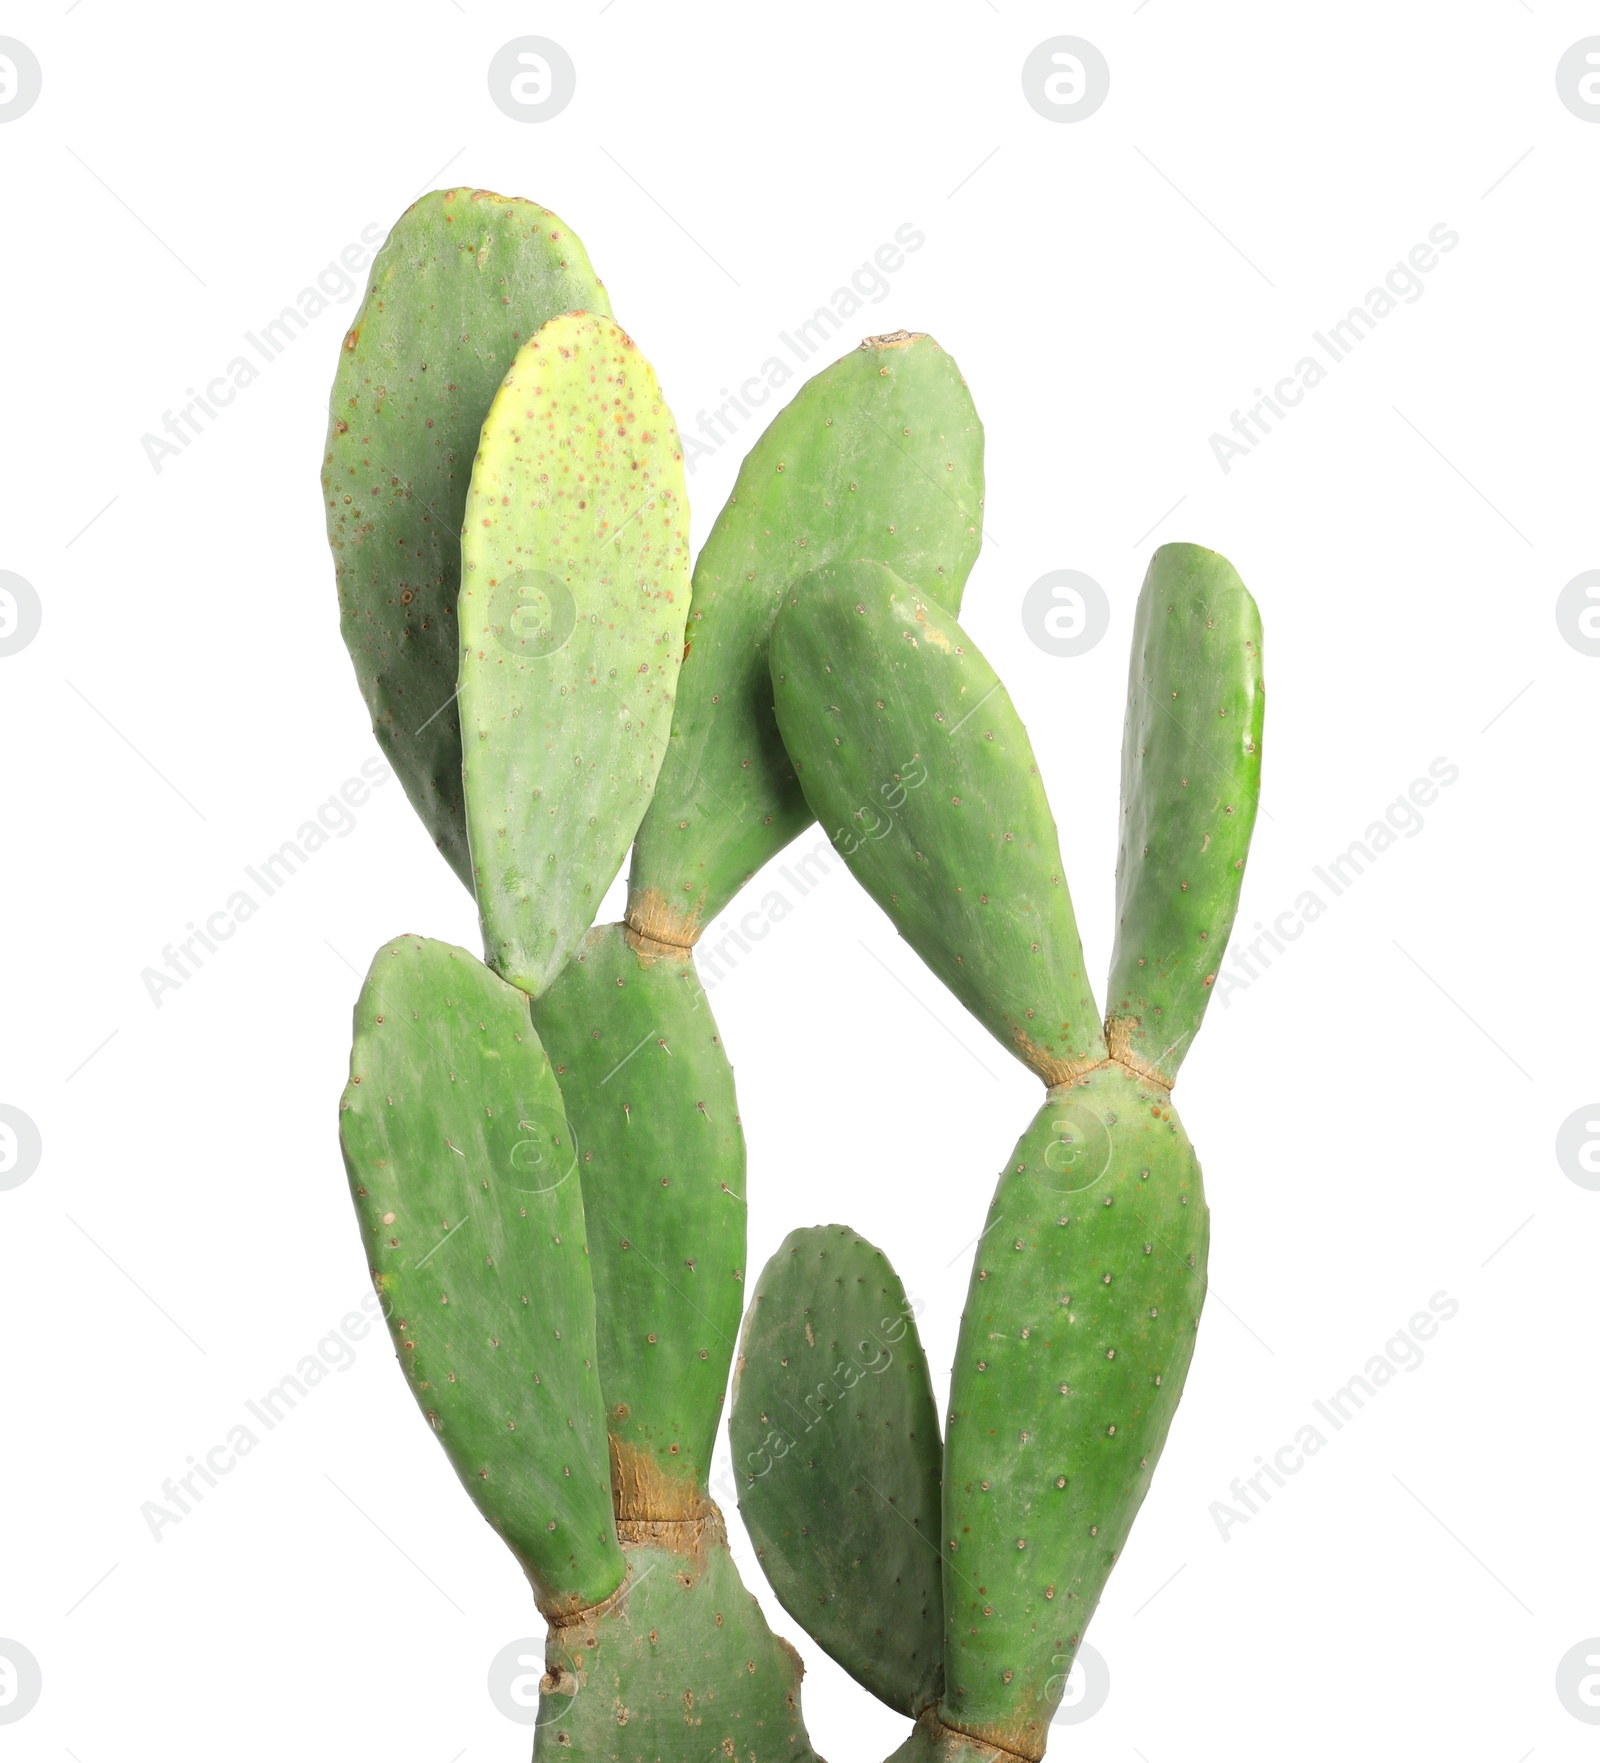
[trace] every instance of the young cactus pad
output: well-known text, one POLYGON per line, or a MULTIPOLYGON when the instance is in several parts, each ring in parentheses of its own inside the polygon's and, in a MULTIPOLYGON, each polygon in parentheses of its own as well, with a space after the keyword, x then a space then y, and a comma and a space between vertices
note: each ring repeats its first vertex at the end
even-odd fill
POLYGON ((619 1518, 682 1520, 700 1513, 743 1303, 746 1238, 745 1149, 732 1072, 688 952, 640 953, 621 924, 596 929, 533 1011, 535 1023, 552 1060, 568 1114, 583 1142, 580 1166, 595 1294, 600 1375, 611 1441, 613 1494, 619 1518))
POLYGON ((883 1253, 848 1229, 831 1226, 793 1231, 766 1265, 744 1322, 729 1430, 743 1516, 779 1602, 841 1666, 888 1705, 912 1718, 937 1699, 942 1679, 942 1603, 940 1577, 940 1436, 928 1370, 905 1291, 883 1253))
POLYGON ((1053 820, 1025 730, 1000 680, 957 621, 879 564, 856 561, 821 570, 794 586, 775 625, 770 660, 777 719, 808 801, 852 872, 931 968, 996 1037, 1049 1083, 1070 1077, 1105 1058, 1099 1015, 1089 986, 1053 820))
POLYGON ((547 1616, 558 1618, 601 1602, 619 1587, 624 1573, 606 1476, 606 1444, 577 1156, 553 1073, 528 1020, 526 1000, 465 951, 440 942, 406 936, 379 950, 356 1005, 350 1079, 341 1102, 341 1143, 368 1259, 411 1390, 480 1511, 518 1557, 547 1616))
POLYGON ((666 748, 690 599, 688 513, 679 436, 649 363, 613 320, 570 312, 551 320, 520 350, 484 421, 463 527, 459 691, 468 825, 487 960, 503 976, 537 998, 574 952, 625 857, 650 798, 666 748))
POLYGON ((751 875, 804 829, 811 817, 774 724, 765 652, 772 622, 785 591, 802 572, 848 557, 879 558, 924 595, 954 610, 979 550, 983 493, 983 430, 957 365, 930 336, 903 332, 872 338, 805 384, 754 445, 697 562, 688 645, 668 759, 640 834, 630 874, 629 924, 660 941, 689 945, 751 875))
POLYGON ((421 197, 400 218, 373 262, 365 296, 344 341, 331 394, 323 483, 328 536, 335 560, 342 628, 378 742, 439 849, 470 890, 472 881, 461 786, 461 744, 455 703, 459 647, 456 619, 462 519, 483 417, 517 351, 550 317, 575 308, 606 315, 610 307, 580 241, 558 217, 537 204, 484 191, 449 188, 421 197))
POLYGON ((1118 930, 1109 983, 1107 1033, 1113 1053, 1171 1086, 1205 1011, 1236 912, 1259 796, 1264 702, 1260 614, 1228 560, 1192 544, 1170 544, 1157 550, 1146 575, 1135 618, 1123 747, 1122 818, 1117 881, 1118 930))

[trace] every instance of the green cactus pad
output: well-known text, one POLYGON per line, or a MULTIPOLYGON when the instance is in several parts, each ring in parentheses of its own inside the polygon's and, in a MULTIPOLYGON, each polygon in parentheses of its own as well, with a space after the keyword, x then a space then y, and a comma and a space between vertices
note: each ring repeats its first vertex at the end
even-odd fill
POLYGON ((940 1583, 940 1437, 928 1370, 904 1288, 882 1252, 843 1226, 792 1231, 767 1264, 745 1319, 734 1386, 730 1440, 741 1491, 740 1508, 769 1581, 783 1606, 845 1670, 895 1710, 913 1718, 937 1699, 941 1684, 943 1612, 940 1583))
POLYGON ((462 949, 407 936, 379 950, 356 1005, 350 1080, 341 1100, 341 1143, 369 1262, 411 1390, 480 1511, 523 1564, 546 1615, 582 1610, 607 1598, 623 1580, 624 1564, 613 1525, 584 1217, 575 1153, 554 1075, 527 1018, 526 1000, 462 949))
POLYGON ((1196 546, 1172 543, 1155 552, 1141 591, 1134 628, 1122 762, 1122 822, 1117 881, 1118 931, 1109 985, 1107 1034, 1114 1054, 1171 1086, 1206 1009, 1236 913, 1259 797, 1264 700, 1261 621, 1254 601, 1225 557, 1196 546))
POLYGON ((587 1620, 550 1630, 534 1751, 535 1763, 721 1763, 818 1763, 802 1720, 800 1687, 804 1666, 788 1644, 771 1633, 753 1596, 742 1586, 728 1551, 720 1517, 713 1507, 704 1521, 685 1526, 620 1527, 628 1538, 628 1580, 610 1606, 587 1620))
POLYGON ((1186 1376, 1205 1290, 1208 1219, 1198 1163, 1166 1091, 1109 1064, 1051 1092, 1000 1178, 974 1265, 954 1363, 943 1477, 945 1688, 939 1716, 961 1731, 1028 1757, 1039 1757, 1077 1647, 1148 1487, 1186 1376))
POLYGON ((641 831, 630 875, 629 924, 654 939, 689 945, 751 875, 804 829, 811 817, 773 722, 765 649, 780 599, 799 574, 850 556, 879 559, 937 603, 955 609, 979 548, 984 488, 982 428, 960 370, 930 337, 901 332, 871 339, 806 383, 756 442, 697 561, 688 648, 667 762, 641 831))
POLYGON ((345 338, 332 391, 323 481, 328 535, 335 559, 342 629, 380 746, 438 847, 470 890, 473 884, 462 797, 460 727, 454 702, 460 644, 456 622, 462 516, 483 417, 517 351, 550 317, 573 308, 608 314, 609 306, 580 241, 556 215, 536 204, 483 191, 449 188, 422 197, 403 214, 373 262, 364 299, 345 338))
POLYGON ((572 312, 551 320, 519 352, 485 419, 463 525, 459 684, 465 797, 487 961, 502 976, 537 997, 572 954, 624 859, 650 798, 666 747, 690 601, 688 513, 678 432, 650 365, 611 319, 572 312))
POLYGON ((533 1011, 583 1150, 580 1162, 597 1316, 599 1365, 612 1446, 613 1496, 620 1518, 681 1519, 700 1509, 743 1305, 746 1238, 745 1153, 732 1072, 692 960, 685 952, 640 950, 621 924, 596 929, 533 1011))
POLYGON ((773 630, 771 660, 777 720, 807 799, 851 871, 936 974, 1006 1047, 1049 1082, 1061 1081, 1104 1058, 1105 1050, 1051 814, 1026 731, 997 675, 955 619, 878 564, 856 561, 816 572, 790 593, 773 630))

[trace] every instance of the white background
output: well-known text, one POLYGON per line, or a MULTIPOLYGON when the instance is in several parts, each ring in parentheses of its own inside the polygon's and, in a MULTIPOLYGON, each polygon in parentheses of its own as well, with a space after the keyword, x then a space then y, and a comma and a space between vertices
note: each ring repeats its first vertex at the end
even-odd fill
MULTIPOLYGON (((1110 957, 1119 732, 1130 614, 1149 550, 1182 537, 1226 552, 1262 605, 1269 686, 1264 801, 1239 922, 1271 921, 1440 756, 1460 778, 1271 968, 1212 1012, 1177 1089, 1214 1206, 1212 1294, 1185 1400, 1148 1503, 1089 1635, 1112 1674, 1107 1705, 1052 1746, 1086 1760, 1592 1757, 1597 1734, 1557 1701, 1557 1662, 1600 1628, 1594 1358, 1600 1197, 1562 1175, 1554 1135, 1596 1092, 1592 921, 1598 661, 1562 641, 1555 595, 1597 556, 1594 310, 1599 134, 1557 101, 1556 60, 1600 15, 1562 0, 1279 7, 1170 0, 775 8, 428 1, 191 9, 16 3, 0 24, 40 58, 43 97, 0 135, 7 200, 1 562, 38 589, 42 634, 0 665, 10 880, 1 1096, 39 1123, 43 1163, 0 1203, 0 1331, 7 1359, 0 1626, 41 1660, 43 1699, 3 1740, 18 1760, 526 1759, 531 1739, 488 1702, 488 1659, 539 1625, 519 1571, 461 1493, 376 1336, 159 1543, 139 1511, 325 1335, 365 1286, 334 1130, 359 969, 401 929, 473 944, 474 912, 392 784, 159 1010, 139 976, 375 751, 339 632, 318 487, 326 391, 353 300, 326 312, 180 457, 153 471, 140 442, 366 228, 452 180, 540 199, 574 225, 687 428, 907 221, 928 239, 841 342, 901 325, 931 331, 961 364, 988 430, 988 536, 963 612, 1027 719, 1054 802, 1093 972, 1110 957), (1281 427, 1225 475, 1207 442, 1442 221, 1461 243, 1281 427), (1213 1506, 1442 1290, 1460 1313, 1296 1478, 1224 1541, 1213 1506), (1057 568, 1086 570, 1111 597, 1110 635, 1079 660, 1043 655, 1018 617, 1027 585, 1057 568), (1092 40, 1111 65, 1110 100, 1072 127, 1035 115, 1019 84, 1026 53, 1060 31, 1092 40), (489 102, 489 57, 526 31, 558 39, 579 70, 571 107, 530 127, 489 102)), ((714 989, 751 1147, 751 1270, 794 1224, 845 1220, 886 1248, 915 1296, 942 1399, 975 1236, 1003 1156, 1036 1107, 1036 1082, 957 1009, 838 866, 714 989)), ((808 1661, 804 1707, 818 1751, 834 1759, 883 1757, 906 1731, 776 1610, 734 1517, 741 1570, 808 1661)), ((691 479, 697 544, 723 501, 750 429, 691 479)))

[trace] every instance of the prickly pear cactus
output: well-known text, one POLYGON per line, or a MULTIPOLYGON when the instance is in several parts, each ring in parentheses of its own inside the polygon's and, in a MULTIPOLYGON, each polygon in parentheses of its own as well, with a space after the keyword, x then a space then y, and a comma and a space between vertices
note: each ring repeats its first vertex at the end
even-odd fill
MULTIPOLYGON (((777 722, 810 806, 852 871, 955 994, 1050 1087, 1002 1173, 974 1266, 954 1364, 942 1462, 943 1680, 897 1759, 1040 1758, 1079 1643, 1148 1488, 1187 1374, 1204 1296, 1209 1222, 1198 1163, 1170 1097, 1171 1081, 1199 1023, 1234 915, 1258 796, 1262 714, 1260 626, 1253 602, 1226 561, 1192 546, 1164 546, 1153 561, 1137 609, 1123 764, 1123 835, 1110 1021, 1101 1035, 1038 765, 1002 685, 953 615, 875 563, 843 563, 796 586, 777 617, 770 652, 777 722)), ((777 1588, 807 1570, 803 1544, 775 1528, 763 1560, 777 1588)), ((792 1341, 800 1297, 766 1333, 792 1341)), ((762 1385, 772 1385, 781 1346, 764 1344, 762 1385)), ((811 1630, 827 1645, 826 1617, 811 1630)))
POLYGON ((624 1569, 612 1519, 583 1206, 575 1153, 554 1076, 528 1020, 526 1000, 463 950, 425 939, 405 937, 379 950, 357 1003, 350 1078, 341 1103, 341 1142, 373 1277, 414 1395, 469 1493, 521 1562, 547 1614, 576 1613, 617 1590, 624 1569))
POLYGON ((1264 701, 1260 617, 1254 602, 1226 558, 1197 546, 1173 543, 1156 552, 1141 595, 1134 630, 1123 747, 1122 820, 1117 883, 1118 930, 1108 989, 1108 1038, 1118 1057, 1170 1087, 1203 1016, 1231 929, 1258 806, 1264 701))
POLYGON ((852 1676, 898 1712, 914 1717, 938 1697, 941 1679, 940 1435, 932 1388, 910 1301, 884 1254, 851 1231, 833 1225, 792 1232, 766 1266, 746 1316, 734 1388, 730 1435, 741 1490, 740 1509, 779 1601, 852 1676))
POLYGON ((608 315, 607 298, 576 235, 552 212, 536 204, 486 191, 453 188, 424 195, 403 214, 373 261, 363 301, 344 340, 330 399, 323 482, 327 528, 336 566, 342 629, 378 741, 432 838, 469 889, 473 886, 462 793, 462 753, 455 694, 460 643, 456 621, 462 519, 484 414, 519 349, 548 319, 572 309, 608 315))
POLYGON ((944 1467, 945 1661, 944 1719, 959 1729, 1025 1755, 1039 1755, 1082 1635, 1147 1492, 1187 1375, 1205 1290, 1208 1214, 1197 1160, 1165 1090, 1110 1062, 1050 1093, 999 1180, 973 1272, 952 1377, 944 1467))
POLYGON ((754 445, 697 562, 688 644, 667 763, 641 830, 630 875, 627 923, 652 940, 688 946, 752 875, 812 819, 773 721, 765 652, 777 607, 797 576, 837 559, 878 558, 938 604, 956 609, 980 546, 984 488, 982 428, 958 367, 930 336, 903 332, 870 338, 805 384, 754 445))
POLYGON ((325 487, 347 640, 380 737, 431 833, 478 898, 488 967, 447 946, 403 937, 380 952, 360 1000, 342 1135, 366 1249, 415 1396, 472 1496, 521 1561, 551 1626, 535 1757, 614 1762, 730 1755, 756 1763, 815 1763, 798 1707, 802 1666, 740 1584, 706 1482, 742 1304, 745 1238, 744 1147, 728 1061, 688 953, 617 926, 584 934, 646 811, 666 749, 689 604, 687 513, 677 432, 649 365, 618 326, 576 240, 547 210, 483 193, 442 192, 407 213, 379 259, 335 382, 325 487))
POLYGON ((486 951, 490 965, 533 997, 541 994, 575 951, 632 842, 664 756, 689 604, 688 512, 678 431, 648 362, 614 320, 572 312, 550 320, 520 350, 484 418, 462 534, 460 704, 467 819, 486 951))
POLYGON ((860 881, 931 968, 1013 1054, 1052 1083, 1099 1062, 1106 1051, 1068 894, 1055 825, 1025 731, 1002 683, 955 619, 879 564, 855 561, 819 571, 796 583, 775 628, 771 654, 777 718, 800 780, 830 839, 860 881))
POLYGON ((745 1145, 729 1062, 688 951, 641 952, 622 925, 597 928, 535 1009, 535 1022, 583 1132, 581 1175, 598 1309, 599 1364, 610 1438, 614 1500, 620 1518, 659 1521, 694 1518, 701 1511, 744 1295, 746 1234, 745 1145))
POLYGON ((801 1662, 791 1648, 771 1635, 756 1601, 741 1583, 728 1550, 720 1516, 713 1510, 690 1527, 619 1522, 629 1565, 629 1579, 611 1600, 574 1622, 551 1625, 534 1754, 535 1763, 655 1763, 712 1763, 731 1757, 744 1763, 816 1763, 800 1713, 801 1662))
MULTIPOLYGON (((809 817, 773 728, 763 645, 784 586, 816 560, 863 551, 887 555, 954 602, 976 553, 982 488, 982 433, 959 373, 930 339, 905 335, 870 340, 806 386, 757 443, 694 571, 683 673, 678 677, 667 756, 636 843, 627 923, 596 930, 532 1006, 578 1140, 597 1306, 598 1348, 611 1456, 613 1501, 625 1547, 633 1525, 704 1554, 711 1583, 738 1585, 705 1487, 742 1305, 745 1243, 745 1150, 731 1068, 690 951, 699 929, 809 817)), ((750 1602, 743 1657, 760 1683, 779 1682, 778 1660, 790 1657, 750 1602)))

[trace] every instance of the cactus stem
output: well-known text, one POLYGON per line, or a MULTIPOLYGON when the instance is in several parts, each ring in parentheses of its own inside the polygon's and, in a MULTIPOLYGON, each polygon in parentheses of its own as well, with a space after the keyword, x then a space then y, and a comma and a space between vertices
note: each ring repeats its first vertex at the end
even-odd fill
POLYGON ((684 912, 671 903, 659 889, 646 887, 635 892, 629 900, 625 920, 627 940, 641 953, 654 954, 667 951, 678 953, 692 948, 699 939, 701 928, 697 915, 684 912))
POLYGON ((1011 1763, 1040 1763, 1032 1752, 1018 1751, 943 1720, 935 1708, 931 1707, 919 1714, 913 1736, 896 1756, 897 1758, 938 1759, 940 1763, 987 1763, 991 1760, 1007 1760, 1011 1763))

